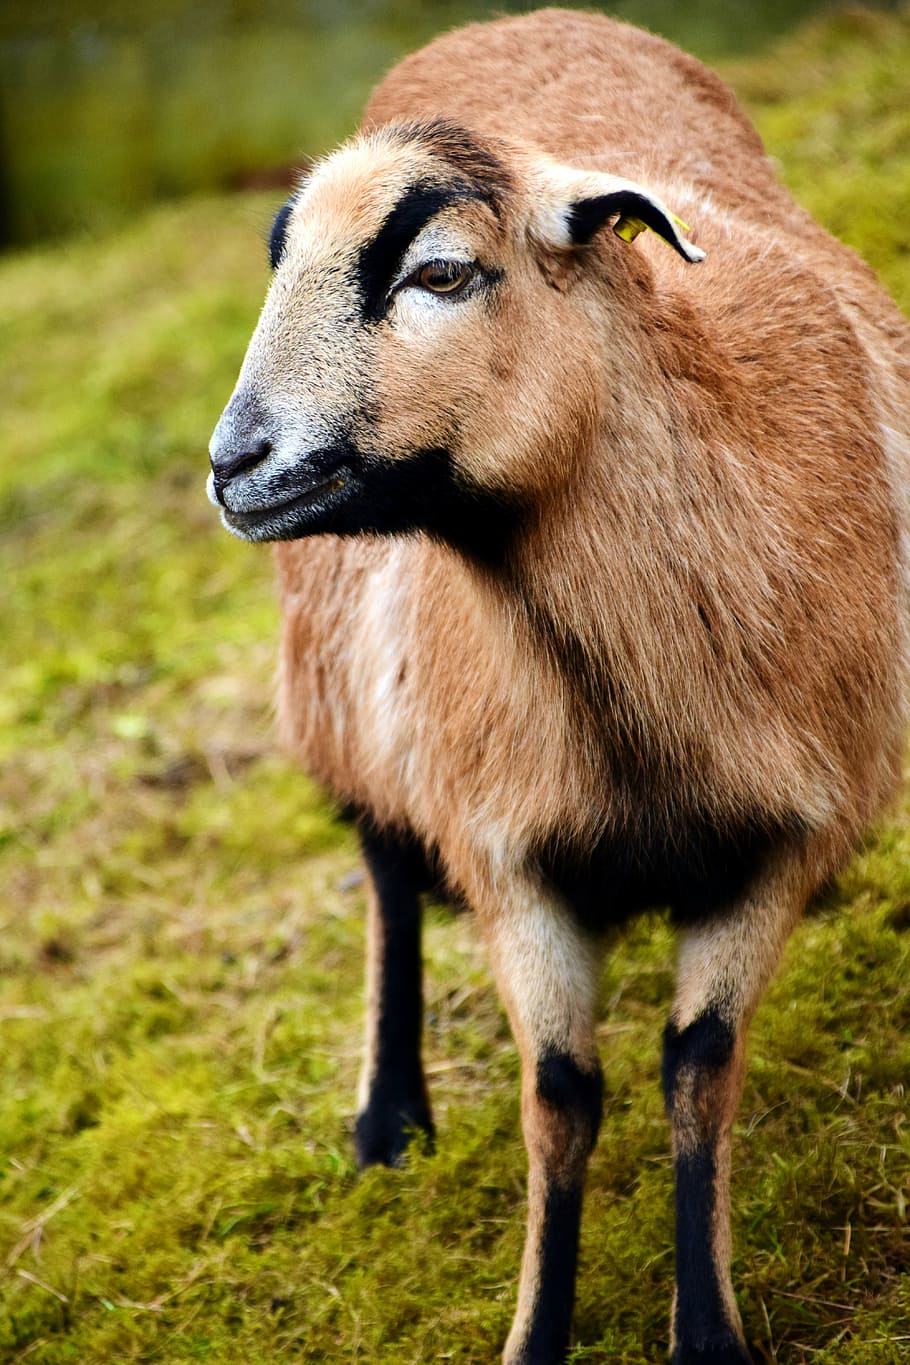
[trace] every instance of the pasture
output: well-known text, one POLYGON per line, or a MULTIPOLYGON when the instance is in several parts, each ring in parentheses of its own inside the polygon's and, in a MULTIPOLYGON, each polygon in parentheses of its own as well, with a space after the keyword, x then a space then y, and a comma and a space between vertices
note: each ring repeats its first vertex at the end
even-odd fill
MULTIPOLYGON (((397 1171, 355 1172, 351 1131, 361 1032, 363 890, 354 838, 308 781, 275 751, 270 728, 276 613, 269 553, 229 539, 203 496, 207 438, 230 389, 267 282, 264 238, 279 196, 259 193, 196 199, 150 210, 119 230, 0 257, 0 402, 0 591, 4 685, 0 701, 0 1361, 52 1365, 310 1362, 398 1365, 496 1360, 511 1317, 522 1235, 525 1159, 519 1124, 516 1055, 469 918, 434 909, 428 914, 426 1050, 439 1147, 397 1171)), ((783 1365, 896 1365, 910 1355, 910 789, 797 932, 751 1034, 750 1064, 734 1147, 735 1280, 756 1357, 783 1365)), ((854 12, 815 21, 763 53, 724 67, 801 202, 871 262, 905 310, 910 310, 910 11, 854 12)), ((670 1152, 659 1084, 660 1038, 672 991, 673 939, 663 916, 643 918, 617 945, 605 973, 600 1041, 606 1081, 604 1124, 586 1196, 574 1362, 641 1364, 665 1358, 672 1265, 670 1152)))

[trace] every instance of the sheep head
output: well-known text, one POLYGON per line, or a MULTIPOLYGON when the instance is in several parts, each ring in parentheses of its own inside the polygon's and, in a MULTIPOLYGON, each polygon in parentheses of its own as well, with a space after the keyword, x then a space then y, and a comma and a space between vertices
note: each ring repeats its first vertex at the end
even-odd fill
POLYGON ((209 493, 230 532, 252 541, 291 539, 314 533, 397 533, 418 529, 468 548, 492 550, 541 495, 567 487, 598 426, 609 366, 609 348, 627 293, 649 276, 639 252, 614 238, 593 251, 591 243, 610 219, 627 242, 646 226, 665 238, 686 261, 701 259, 660 199, 620 177, 565 167, 527 149, 487 143, 448 123, 385 126, 352 142, 317 166, 276 218, 269 245, 274 277, 235 390, 212 438, 209 493))

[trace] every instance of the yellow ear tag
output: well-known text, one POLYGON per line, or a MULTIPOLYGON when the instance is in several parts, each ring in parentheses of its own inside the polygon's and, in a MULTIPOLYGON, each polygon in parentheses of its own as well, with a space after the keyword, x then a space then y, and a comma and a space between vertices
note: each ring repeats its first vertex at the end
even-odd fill
MULTIPOLYGON (((623 240, 631 243, 642 232, 648 230, 647 225, 639 219, 631 217, 621 216, 613 227, 613 232, 623 240)), ((676 215, 671 212, 670 216, 679 229, 688 234, 692 230, 676 215)))
POLYGON ((619 217, 613 228, 613 233, 625 241, 631 243, 642 232, 647 230, 647 225, 639 219, 628 217, 619 217))

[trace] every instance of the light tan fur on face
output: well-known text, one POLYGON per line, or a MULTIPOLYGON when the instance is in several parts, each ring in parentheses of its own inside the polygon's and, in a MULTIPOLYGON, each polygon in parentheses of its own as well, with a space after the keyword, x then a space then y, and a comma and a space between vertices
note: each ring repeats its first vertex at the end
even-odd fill
POLYGON ((652 821, 671 841, 697 819, 718 830, 758 822, 787 832, 743 902, 683 934, 674 1022, 681 1031, 715 1008, 736 1032, 733 1060, 707 1091, 702 1076, 682 1075, 673 1119, 676 1154, 715 1144, 714 1252, 727 1320, 740 1331, 728 1270, 729 1131, 739 1092, 746 1025, 808 894, 842 862, 896 787, 904 744, 910 652, 910 331, 861 260, 826 235, 788 196, 731 94, 703 66, 659 40, 595 14, 544 12, 450 33, 397 66, 370 99, 361 137, 315 170, 291 215, 286 248, 239 383, 281 420, 287 439, 271 459, 288 467, 333 424, 344 423, 368 451, 400 463, 424 447, 446 446, 461 477, 518 501, 521 527, 493 566, 428 538, 308 538, 277 548, 283 610, 279 711, 285 741, 339 799, 369 813, 378 828, 416 833, 480 917, 524 1062, 523 1117, 530 1155, 529 1230, 516 1322, 505 1356, 517 1361, 538 1294, 540 1207, 555 1170, 583 1171, 584 1159, 534 1092, 538 1049, 553 1042, 582 1065, 592 1064, 597 953, 540 875, 539 852, 552 839, 583 853, 604 838, 633 839, 652 821), (362 320, 352 267, 403 191, 418 181, 458 178, 453 131, 439 133, 439 117, 464 125, 503 170, 497 200, 459 202, 423 229, 405 268, 440 252, 476 260, 501 273, 495 290, 446 303, 404 289, 369 326, 362 320), (688 266, 650 231, 626 244, 605 228, 583 249, 565 244, 571 197, 601 174, 636 182, 686 221, 705 261, 688 266))

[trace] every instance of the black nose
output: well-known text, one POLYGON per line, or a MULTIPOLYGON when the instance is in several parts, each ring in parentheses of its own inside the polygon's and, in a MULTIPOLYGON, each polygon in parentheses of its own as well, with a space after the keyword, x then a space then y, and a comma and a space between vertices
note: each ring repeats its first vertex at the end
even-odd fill
POLYGON ((221 502, 223 491, 233 478, 239 474, 260 464, 272 451, 272 443, 263 437, 250 448, 237 453, 229 451, 210 456, 216 495, 221 502))

